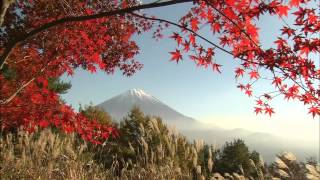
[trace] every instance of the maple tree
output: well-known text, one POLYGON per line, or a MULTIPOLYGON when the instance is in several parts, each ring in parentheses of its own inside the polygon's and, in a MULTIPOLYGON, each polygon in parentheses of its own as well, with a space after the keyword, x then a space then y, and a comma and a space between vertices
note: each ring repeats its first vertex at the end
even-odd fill
POLYGON ((177 42, 177 47, 171 53, 171 60, 179 63, 187 58, 194 61, 196 65, 207 68, 211 67, 213 71, 220 73, 222 68, 220 60, 214 58, 217 51, 228 54, 237 61, 238 66, 235 70, 235 77, 239 83, 238 87, 249 96, 253 96, 253 86, 259 79, 268 79, 276 90, 259 95, 255 95, 257 102, 255 113, 264 113, 271 116, 275 111, 270 105, 270 100, 279 95, 284 95, 285 99, 302 101, 309 109, 309 113, 314 117, 320 115, 320 90, 319 86, 320 70, 314 57, 320 53, 320 42, 319 38, 320 22, 316 10, 308 6, 310 0, 292 0, 287 4, 279 0, 275 0, 266 2, 262 0, 183 0, 157 1, 153 3, 145 4, 135 0, 115 1, 78 1, 74 0, 62 1, 34 0, 25 1, 21 0, 13 1, 3 0, 1 8, 0 59, 0 81, 1 85, 0 104, 0 121, 2 128, 8 129, 22 126, 31 131, 36 127, 44 128, 48 126, 56 126, 67 132, 77 132, 85 139, 95 143, 101 143, 101 140, 117 134, 116 129, 89 120, 80 113, 76 113, 72 108, 61 101, 58 94, 48 88, 48 79, 60 77, 64 73, 73 74, 74 69, 82 68, 93 73, 99 68, 109 74, 118 69, 125 75, 130 76, 143 67, 134 57, 139 53, 139 48, 132 37, 147 31, 154 31, 154 38, 164 38, 163 30, 171 26, 179 27, 180 31, 167 36, 177 42), (274 40, 274 47, 264 48, 260 44, 257 23, 262 15, 278 16, 284 23, 280 33, 274 40), (155 8, 193 2, 193 7, 178 22, 174 22, 141 13, 141 9, 155 8), (205 37, 201 35, 201 29, 205 26, 209 26, 212 33, 218 42, 211 41, 212 37, 205 37), (290 26, 283 18, 292 11, 296 23, 290 26))

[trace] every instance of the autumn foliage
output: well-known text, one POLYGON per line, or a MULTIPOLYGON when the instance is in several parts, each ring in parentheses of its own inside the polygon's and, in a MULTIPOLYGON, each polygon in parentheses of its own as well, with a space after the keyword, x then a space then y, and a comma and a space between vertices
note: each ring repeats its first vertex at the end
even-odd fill
POLYGON ((235 70, 235 77, 239 83, 238 88, 250 97, 253 96, 253 87, 257 80, 266 79, 274 86, 274 91, 256 95, 257 103, 254 111, 258 114, 262 112, 271 116, 274 112, 269 102, 275 97, 282 94, 286 100, 298 100, 303 102, 309 109, 309 113, 314 117, 320 115, 320 104, 319 100, 320 94, 319 85, 320 71, 317 56, 319 59, 320 45, 319 35, 320 23, 316 10, 309 7, 312 1, 305 1, 293 0, 286 4, 281 1, 272 1, 268 3, 264 1, 237 1, 233 0, 223 1, 197 1, 198 4, 190 10, 191 11, 181 18, 179 23, 183 26, 180 33, 174 32, 171 38, 177 42, 178 47, 175 51, 170 52, 172 56, 171 60, 178 62, 183 59, 182 54, 187 54, 189 59, 195 61, 198 66, 212 67, 212 71, 221 72, 221 60, 214 59, 215 51, 222 51, 231 55, 237 60, 239 65, 235 70), (279 27, 282 31, 274 40, 274 46, 267 48, 262 48, 259 39, 259 29, 256 24, 259 19, 262 15, 279 16, 279 21, 283 21, 283 27, 279 27), (210 30, 215 37, 219 39, 218 43, 211 41, 212 37, 207 38, 200 35, 200 27, 210 26, 210 30), (289 11, 292 11, 292 15, 295 19, 295 24, 289 25, 283 17, 288 16, 289 11))
MULTIPOLYGON (((21 125, 31 131, 36 127, 44 128, 51 125, 61 128, 68 133, 76 131, 85 139, 97 143, 102 139, 108 138, 111 134, 116 136, 116 131, 111 127, 105 126, 100 124, 95 121, 89 121, 81 114, 76 113, 72 108, 61 102, 58 95, 48 89, 48 78, 58 77, 65 73, 72 74, 74 69, 80 67, 94 73, 98 68, 112 74, 117 67, 126 75, 131 75, 142 66, 132 58, 138 53, 138 48, 135 42, 130 39, 139 29, 133 22, 125 16, 113 16, 108 17, 78 22, 72 22, 56 26, 38 33, 15 45, 6 59, 4 64, 1 64, 1 126, 6 129, 21 126, 21 125)), ((103 7, 97 4, 83 3, 76 1, 70 2, 73 6, 71 10, 66 9, 68 4, 63 5, 58 1, 19 1, 9 7, 3 26, 4 28, 1 34, 1 50, 3 55, 10 46, 15 40, 25 36, 29 32, 36 28, 52 21, 66 17, 77 15, 88 15, 107 10, 111 10, 119 6, 112 2, 103 4, 103 7), (10 28, 13 25, 14 29, 10 28)))
POLYGON ((93 73, 100 69, 109 74, 118 69, 128 76, 132 75, 143 66, 133 58, 139 53, 139 48, 132 37, 147 31, 154 31, 154 38, 161 38, 168 37, 177 42, 177 46, 171 53, 171 60, 177 63, 187 59, 194 61, 197 66, 210 68, 219 74, 222 70, 221 60, 214 58, 216 52, 227 53, 237 61, 238 66, 235 70, 235 76, 240 90, 250 97, 255 95, 257 102, 254 113, 264 113, 271 116, 275 110, 270 106, 270 102, 275 96, 282 95, 288 100, 297 100, 304 103, 313 117, 320 115, 320 91, 319 87, 320 71, 316 58, 320 51, 320 42, 319 38, 320 22, 315 10, 308 5, 313 2, 306 0, 292 0, 288 3, 278 0, 269 1, 251 0, 230 0, 224 1, 202 0, 194 0, 192 8, 177 22, 173 22, 142 13, 139 9, 153 8, 175 4, 188 3, 192 0, 176 0, 143 4, 136 0, 116 1, 77 1, 73 0, 63 1, 33 0, 25 1, 19 0, 13 3, 9 3, 7 9, 2 9, 1 14, 5 18, 1 21, 0 46, 0 82, 1 86, 0 101, 0 119, 1 127, 5 129, 15 128, 21 126, 31 131, 37 127, 44 128, 48 126, 55 126, 67 132, 77 132, 85 139, 96 143, 100 143, 111 135, 117 134, 113 128, 90 120, 78 113, 61 101, 58 94, 48 88, 48 79, 60 77, 64 73, 72 75, 75 68, 82 68, 93 73), (259 30, 256 24, 262 15, 278 16, 284 25, 280 27, 281 33, 274 40, 274 46, 265 48, 261 46, 259 39, 259 30), (274 91, 256 95, 253 91, 254 83, 261 79, 267 79, 274 88, 274 91), (205 37, 201 35, 201 29, 205 26, 209 26, 212 33, 218 42, 211 41, 212 37, 205 37), (180 31, 167 36, 161 33, 170 26, 178 27, 180 31), (285 22, 285 18, 292 12, 295 22, 291 25, 285 22))

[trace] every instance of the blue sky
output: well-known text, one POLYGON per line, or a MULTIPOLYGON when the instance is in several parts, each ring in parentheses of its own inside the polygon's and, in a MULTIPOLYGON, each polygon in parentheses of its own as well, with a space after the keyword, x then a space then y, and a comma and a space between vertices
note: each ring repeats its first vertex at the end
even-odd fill
MULTIPOLYGON (((283 97, 279 97, 271 103, 275 109, 276 113, 272 118, 265 116, 256 116, 253 112, 254 102, 255 98, 249 98, 237 89, 234 77, 235 60, 230 56, 218 51, 216 53, 216 58, 219 63, 223 64, 222 70, 222 74, 215 73, 210 69, 197 68, 194 63, 186 57, 183 62, 178 64, 169 61, 170 57, 169 52, 175 49, 175 43, 167 38, 157 41, 151 38, 151 33, 147 33, 140 36, 135 37, 141 49, 141 53, 136 58, 144 64, 144 68, 131 77, 125 77, 119 71, 112 75, 108 75, 103 72, 92 74, 79 69, 73 77, 62 76, 64 79, 72 82, 72 88, 63 97, 67 102, 77 109, 79 104, 90 104, 88 103, 98 104, 129 89, 136 88, 142 89, 161 100, 178 111, 186 115, 207 123, 227 128, 244 128, 254 131, 259 131, 272 133, 288 137, 296 137, 316 143, 319 141, 315 138, 319 136, 319 120, 314 119, 309 115, 307 115, 307 108, 298 102, 286 102, 283 97), (297 134, 297 132, 302 132, 302 134, 297 134)), ((278 18, 262 17, 259 24, 261 40, 263 46, 268 47, 273 42, 281 24, 278 18)), ((178 5, 145 11, 160 17, 176 21, 191 4, 187 5, 178 5)), ((257 91, 262 91, 272 87, 262 82, 257 84, 257 91)), ((208 37, 212 37, 205 29, 202 33, 208 37)), ((170 30, 176 31, 176 29, 170 27, 170 30)))

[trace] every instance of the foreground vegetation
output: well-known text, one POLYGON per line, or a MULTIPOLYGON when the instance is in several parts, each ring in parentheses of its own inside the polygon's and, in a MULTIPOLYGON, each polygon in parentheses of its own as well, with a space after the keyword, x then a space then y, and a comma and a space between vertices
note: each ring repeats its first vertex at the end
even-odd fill
POLYGON ((271 165, 266 165, 257 151, 250 152, 242 140, 236 140, 225 144, 224 148, 218 149, 200 140, 190 142, 182 135, 163 124, 160 118, 149 117, 144 115, 138 108, 133 108, 120 125, 114 124, 109 116, 98 109, 91 107, 86 107, 79 110, 88 117, 93 117, 103 123, 113 124, 119 128, 120 137, 110 139, 101 145, 95 145, 85 142, 75 134, 64 134, 53 128, 42 129, 32 135, 20 130, 15 133, 2 133, 0 139, 0 179, 201 179, 283 179, 320 179, 320 170, 315 161, 310 159, 307 163, 298 162, 292 153, 284 153, 278 156, 271 165))

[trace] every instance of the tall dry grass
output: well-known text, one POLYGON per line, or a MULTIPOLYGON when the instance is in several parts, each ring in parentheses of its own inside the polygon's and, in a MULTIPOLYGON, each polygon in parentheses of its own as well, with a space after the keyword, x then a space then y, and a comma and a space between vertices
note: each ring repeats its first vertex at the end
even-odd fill
POLYGON ((77 143, 78 139, 73 135, 64 136, 60 134, 55 134, 48 130, 44 130, 35 134, 30 134, 20 130, 16 135, 10 134, 0 137, 0 179, 105 179, 106 175, 102 167, 93 162, 92 155, 85 153, 87 147, 85 142, 77 143))
POLYGON ((274 180, 319 180, 320 178, 320 169, 319 164, 307 162, 307 163, 298 162, 296 157, 293 153, 289 152, 282 152, 284 153, 278 155, 275 159, 274 163, 271 165, 270 169, 271 179, 274 180))
POLYGON ((250 165, 254 171, 255 176, 246 176, 241 164, 240 163, 238 173, 217 173, 214 168, 218 165, 215 161, 217 153, 217 149, 212 146, 207 145, 203 140, 197 140, 193 142, 188 142, 184 135, 178 134, 176 130, 169 128, 158 119, 146 117, 144 121, 129 121, 121 126, 122 135, 120 139, 111 139, 102 145, 96 145, 88 144, 80 139, 74 134, 68 135, 51 131, 50 129, 43 130, 33 134, 29 134, 23 131, 19 131, 15 134, 0 135, 0 179, 67 179, 78 180, 85 179, 146 180, 151 180, 155 179, 160 180, 203 180, 207 179, 212 180, 301 180, 316 180, 320 179, 320 168, 315 164, 298 162, 295 156, 291 153, 286 152, 278 155, 274 162, 271 166, 266 166, 262 159, 257 162, 250 160, 250 165))

